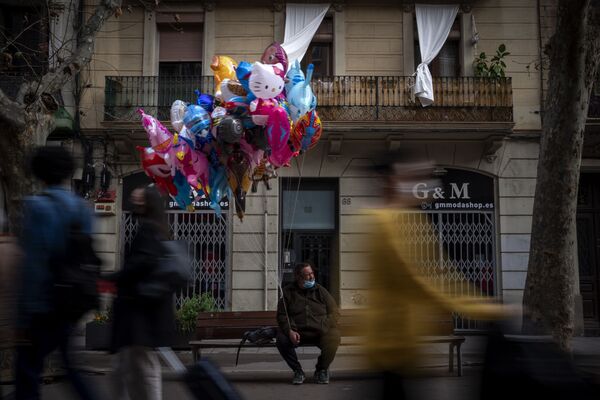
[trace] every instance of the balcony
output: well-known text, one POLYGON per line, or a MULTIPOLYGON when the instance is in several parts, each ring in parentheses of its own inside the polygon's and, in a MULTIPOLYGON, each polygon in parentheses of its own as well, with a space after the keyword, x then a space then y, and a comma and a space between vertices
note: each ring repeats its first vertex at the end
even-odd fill
MULTIPOLYGON (((393 76, 332 76, 310 83, 318 100, 318 112, 325 124, 342 122, 377 124, 421 122, 456 123, 513 123, 513 118, 511 78, 494 79, 470 77, 434 77, 434 105, 423 108, 413 96, 411 86, 414 81, 413 77, 393 76)), ((214 81, 212 77, 172 77, 166 78, 139 76, 106 76, 104 121, 110 123, 132 121, 139 119, 136 109, 141 108, 163 120, 168 120, 171 103, 177 99, 191 102, 195 101, 194 89, 198 89, 202 92, 214 93, 214 81)))

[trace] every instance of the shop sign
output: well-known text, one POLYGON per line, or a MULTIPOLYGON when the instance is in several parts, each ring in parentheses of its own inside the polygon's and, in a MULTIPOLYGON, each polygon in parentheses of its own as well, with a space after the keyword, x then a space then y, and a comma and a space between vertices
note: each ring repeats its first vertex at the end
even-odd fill
POLYGON ((474 172, 455 169, 447 169, 447 171, 436 184, 431 181, 418 182, 412 188, 412 196, 419 201, 420 208, 424 210, 493 210, 495 206, 494 201, 494 191, 493 178, 474 172))

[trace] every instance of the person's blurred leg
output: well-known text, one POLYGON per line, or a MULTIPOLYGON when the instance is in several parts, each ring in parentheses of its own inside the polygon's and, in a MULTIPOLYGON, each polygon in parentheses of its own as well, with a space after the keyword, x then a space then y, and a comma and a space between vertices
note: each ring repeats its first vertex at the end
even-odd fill
POLYGON ((63 363, 67 373, 67 375, 75 390, 82 400, 95 400, 97 396, 94 393, 90 386, 86 383, 78 370, 74 366, 71 357, 69 342, 70 344, 70 336, 73 328, 72 324, 64 324, 62 330, 63 334, 59 346, 61 353, 63 363))
POLYGON ((401 375, 395 372, 385 371, 382 374, 382 400, 406 400, 407 398, 405 386, 404 379, 401 375))
POLYGON ((127 377, 131 368, 128 362, 128 352, 126 348, 121 348, 117 354, 113 363, 113 370, 110 376, 111 386, 111 395, 113 400, 127 400, 128 398, 126 385, 127 377))
POLYGON ((160 364, 158 358, 151 349, 140 346, 133 346, 126 349, 129 353, 129 370, 127 385, 129 395, 132 400, 158 400, 162 399, 162 382, 160 364))
POLYGON ((32 399, 40 399, 39 386, 45 357, 58 347, 62 333, 59 325, 54 318, 46 315, 33 316, 29 331, 29 343, 23 344, 17 346, 17 358, 15 368, 15 394, 17 400, 32 399))
POLYGON ((40 350, 39 343, 31 343, 17 346, 17 354, 15 368, 15 394, 17 400, 39 399, 39 382, 41 373, 43 366, 43 357, 40 356, 40 350))

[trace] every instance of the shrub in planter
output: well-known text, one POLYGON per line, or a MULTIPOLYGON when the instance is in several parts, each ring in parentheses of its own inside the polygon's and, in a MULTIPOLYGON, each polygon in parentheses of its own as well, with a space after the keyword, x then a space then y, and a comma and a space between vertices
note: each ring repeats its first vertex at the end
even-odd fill
POLYGON ((189 298, 184 299, 180 307, 176 313, 176 319, 178 330, 183 333, 193 333, 196 327, 196 322, 198 313, 203 312, 217 311, 216 302, 210 293, 203 293, 200 295, 195 295, 189 298))

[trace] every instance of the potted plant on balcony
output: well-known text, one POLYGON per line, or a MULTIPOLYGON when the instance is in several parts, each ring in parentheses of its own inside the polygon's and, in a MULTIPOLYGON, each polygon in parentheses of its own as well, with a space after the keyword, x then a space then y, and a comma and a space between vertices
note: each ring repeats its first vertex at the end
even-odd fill
POLYGON ((488 60, 486 53, 482 52, 476 57, 473 63, 476 77, 486 77, 494 79, 503 78, 505 77, 505 71, 507 66, 504 60, 506 56, 510 55, 510 52, 507 52, 505 44, 500 44, 494 56, 488 60))
POLYGON ((109 348, 112 329, 112 308, 108 307, 105 311, 96 311, 94 315, 94 319, 86 324, 85 335, 85 344, 86 350, 105 350, 109 348))
POLYGON ((487 98, 490 102, 487 106, 494 105, 503 105, 507 102, 506 97, 511 93, 507 88, 507 83, 505 77, 505 71, 507 66, 505 62, 505 57, 511 53, 506 50, 505 44, 500 44, 495 54, 488 60, 486 53, 482 52, 475 59, 473 64, 476 77, 485 79, 476 79, 476 86, 477 96, 484 99, 487 98))
POLYGON ((189 348, 189 341, 193 339, 194 333, 196 326, 197 317, 200 312, 209 312, 217 310, 216 302, 212 295, 208 293, 203 293, 200 295, 196 294, 191 297, 183 299, 180 308, 176 311, 177 337, 174 348, 189 348))

